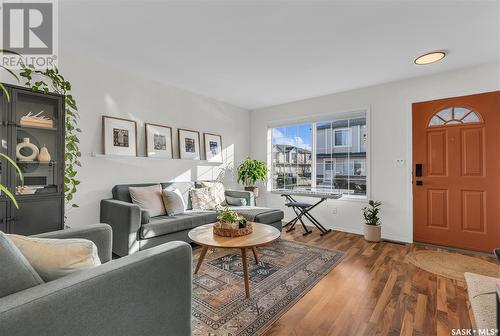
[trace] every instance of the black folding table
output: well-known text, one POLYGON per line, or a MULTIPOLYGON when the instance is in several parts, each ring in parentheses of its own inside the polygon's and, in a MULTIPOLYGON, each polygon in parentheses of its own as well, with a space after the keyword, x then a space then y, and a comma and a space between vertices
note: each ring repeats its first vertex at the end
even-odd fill
POLYGON ((284 227, 290 226, 285 232, 289 232, 295 229, 295 225, 299 220, 305 232, 302 234, 305 235, 312 233, 307 227, 302 219, 304 215, 320 232, 321 237, 322 236, 332 231, 331 229, 327 229, 310 213, 313 209, 328 199, 338 199, 342 197, 342 194, 334 193, 324 193, 312 191, 284 190, 280 190, 281 196, 286 198, 286 202, 285 205, 293 210, 296 215, 296 217, 287 223, 284 227), (320 198, 317 202, 313 204, 297 201, 293 196, 302 196, 316 198, 320 198))

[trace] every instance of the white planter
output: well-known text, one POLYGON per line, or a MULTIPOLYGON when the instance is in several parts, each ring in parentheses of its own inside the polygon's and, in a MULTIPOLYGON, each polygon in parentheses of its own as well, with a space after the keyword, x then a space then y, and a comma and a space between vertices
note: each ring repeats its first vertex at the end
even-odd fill
POLYGON ((370 225, 364 224, 364 236, 367 241, 374 242, 380 242, 381 240, 381 226, 379 225, 370 225))

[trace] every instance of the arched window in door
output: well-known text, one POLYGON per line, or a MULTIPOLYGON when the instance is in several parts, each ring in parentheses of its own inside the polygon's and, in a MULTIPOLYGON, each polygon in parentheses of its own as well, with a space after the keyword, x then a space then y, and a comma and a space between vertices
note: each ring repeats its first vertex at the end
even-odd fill
POLYGON ((467 108, 461 107, 451 107, 442 110, 436 113, 430 120, 428 126, 438 126, 460 124, 475 123, 482 122, 479 114, 467 108))

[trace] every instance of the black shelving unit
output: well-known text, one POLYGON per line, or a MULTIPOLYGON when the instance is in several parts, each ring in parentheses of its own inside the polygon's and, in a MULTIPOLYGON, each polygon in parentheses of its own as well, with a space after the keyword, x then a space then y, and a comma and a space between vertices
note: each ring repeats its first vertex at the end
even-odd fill
MULTIPOLYGON (((16 199, 19 205, 19 210, 5 194, 0 194, 0 230, 4 232, 29 235, 62 229, 64 225, 64 142, 65 136, 64 107, 64 96, 50 93, 34 92, 26 88, 4 84, 9 92, 11 101, 7 100, 4 94, 0 92, 1 104, 0 117, 1 121, 0 132, 1 143, 0 148, 1 152, 16 160, 24 175, 24 186, 30 189, 33 194, 16 194, 16 199), (28 162, 20 161, 16 156, 16 145, 28 137, 32 143, 39 148, 46 146, 52 159, 48 162, 40 162, 36 159, 28 162), (21 118, 30 112, 34 115, 43 110, 43 115, 53 121, 53 127, 28 126, 21 124, 21 118)), ((2 158, 0 168, 0 180, 13 194, 22 183, 14 167, 7 163, 2 158)), ((23 155, 29 155, 31 150, 22 148, 21 152, 28 151, 23 155)))

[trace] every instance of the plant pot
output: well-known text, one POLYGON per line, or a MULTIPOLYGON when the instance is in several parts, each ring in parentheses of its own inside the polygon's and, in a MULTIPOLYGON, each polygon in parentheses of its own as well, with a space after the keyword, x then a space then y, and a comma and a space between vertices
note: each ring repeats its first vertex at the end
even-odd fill
POLYGON ((254 193, 254 197, 257 198, 258 196, 259 191, 258 187, 253 186, 251 187, 245 187, 244 189, 247 191, 252 191, 254 193))
POLYGON ((365 240, 372 242, 380 242, 381 240, 381 226, 379 225, 370 225, 364 224, 364 236, 365 240))

